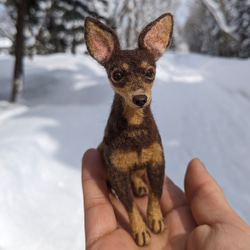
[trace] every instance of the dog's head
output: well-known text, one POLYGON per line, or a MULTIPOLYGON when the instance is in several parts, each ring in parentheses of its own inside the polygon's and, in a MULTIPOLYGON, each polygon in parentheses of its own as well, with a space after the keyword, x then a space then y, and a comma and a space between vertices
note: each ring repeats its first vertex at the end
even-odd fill
POLYGON ((94 18, 87 17, 85 21, 85 39, 88 51, 92 57, 105 67, 112 87, 116 93, 123 97, 126 104, 133 108, 142 108, 148 105, 151 101, 151 89, 155 78, 156 68, 155 62, 162 56, 166 48, 169 46, 172 34, 173 26, 173 20, 172 15, 167 13, 157 19, 146 26, 139 35, 138 42, 138 48, 133 50, 121 50, 118 38, 114 31, 94 18))

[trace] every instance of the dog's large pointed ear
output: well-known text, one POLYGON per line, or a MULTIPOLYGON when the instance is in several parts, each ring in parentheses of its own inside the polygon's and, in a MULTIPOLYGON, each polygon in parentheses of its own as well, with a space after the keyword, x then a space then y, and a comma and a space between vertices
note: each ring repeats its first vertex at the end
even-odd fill
POLYGON ((91 17, 87 17, 85 20, 84 30, 85 36, 85 40, 88 51, 93 58, 97 60, 100 64, 105 65, 108 61, 114 52, 115 51, 120 49, 120 46, 119 41, 117 36, 113 30, 107 26, 103 24, 96 19, 91 17))
POLYGON ((170 13, 166 13, 161 16, 146 26, 141 33, 138 39, 138 43, 139 49, 146 49, 154 56, 155 60, 158 60, 163 54, 166 48, 169 46, 172 35, 173 27, 173 18, 171 14, 170 13))

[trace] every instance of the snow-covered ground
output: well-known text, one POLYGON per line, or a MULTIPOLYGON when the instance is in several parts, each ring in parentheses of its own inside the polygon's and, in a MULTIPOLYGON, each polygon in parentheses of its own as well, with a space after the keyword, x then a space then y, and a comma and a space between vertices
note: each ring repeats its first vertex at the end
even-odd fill
MULTIPOLYGON (((6 56, 0 56, 0 249, 9 250, 56 250, 77 250, 84 249, 83 217, 80 169, 82 153, 89 147, 96 147, 102 138, 104 128, 112 100, 113 94, 103 69, 89 57, 84 55, 75 56, 60 54, 50 56, 36 57, 32 60, 25 59, 25 82, 23 99, 17 104, 11 104, 7 101, 9 97, 13 58, 6 56)), ((161 133, 165 150, 166 164, 166 174, 183 188, 183 180, 187 164, 191 158, 198 157, 202 160, 223 189, 230 203, 246 222, 250 224, 250 75, 250 60, 226 59, 190 54, 179 54, 168 52, 159 60, 157 77, 153 91, 153 99, 152 108, 161 133)))

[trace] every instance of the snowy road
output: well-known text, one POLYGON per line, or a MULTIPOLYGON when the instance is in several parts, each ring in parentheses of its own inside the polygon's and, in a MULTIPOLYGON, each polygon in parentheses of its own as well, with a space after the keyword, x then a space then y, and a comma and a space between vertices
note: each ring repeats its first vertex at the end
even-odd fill
MULTIPOLYGON (((219 183, 225 192, 232 206, 250 223, 249 211, 250 201, 248 180, 250 175, 250 101, 249 62, 228 60, 224 59, 206 58, 196 55, 189 58, 184 56, 176 57, 171 58, 162 62, 163 68, 167 68, 169 61, 175 66, 173 72, 169 71, 170 75, 170 84, 164 87, 162 82, 157 90, 157 94, 161 100, 160 103, 164 102, 167 116, 165 121, 163 120, 159 122, 163 134, 168 166, 166 171, 180 186, 183 181, 183 175, 185 171, 185 165, 192 157, 199 157, 206 165, 208 169, 219 183), (175 74, 183 77, 180 80, 175 74)), ((161 119, 160 109, 156 116, 161 119)))
MULTIPOLYGON (((17 249, 21 250, 84 249, 82 203, 80 177, 80 164, 82 153, 88 148, 97 146, 102 137, 113 94, 103 70, 87 56, 54 55, 43 57, 35 57, 33 61, 26 60, 26 82, 23 102, 14 106, 5 101, 8 97, 11 67, 11 58, 0 58, 0 86, 2 90, 0 94, 0 137, 0 249, 8 250, 17 249)), ((183 188, 183 180, 187 164, 194 157, 199 157, 221 186, 234 209, 250 224, 250 181, 250 69, 250 60, 222 59, 192 54, 175 54, 168 52, 159 62, 156 82, 154 87, 152 108, 162 136, 166 159, 166 174, 183 188)))

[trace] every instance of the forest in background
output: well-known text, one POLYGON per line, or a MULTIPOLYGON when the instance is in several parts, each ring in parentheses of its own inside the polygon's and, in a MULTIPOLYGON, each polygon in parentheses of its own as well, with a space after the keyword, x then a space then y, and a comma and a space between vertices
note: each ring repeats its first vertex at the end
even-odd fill
POLYGON ((94 16, 117 31, 123 48, 131 48, 136 46, 137 37, 142 28, 148 23, 164 13, 169 12, 173 14, 175 18, 174 31, 171 48, 174 50, 189 50, 195 52, 219 56, 247 58, 250 56, 250 0, 194 0, 190 1, 180 0, 170 0, 166 1, 160 0, 126 0, 122 1, 116 0, 0 0, 0 37, 6 37, 11 41, 12 45, 8 52, 14 55, 16 59, 14 69, 12 87, 11 101, 16 101, 23 87, 23 66, 22 59, 24 55, 32 56, 36 54, 45 54, 71 52, 72 54, 85 52, 83 30, 85 16, 94 16))

